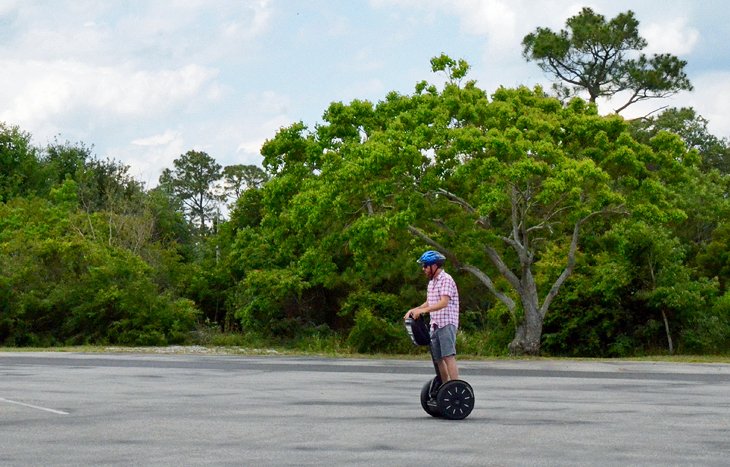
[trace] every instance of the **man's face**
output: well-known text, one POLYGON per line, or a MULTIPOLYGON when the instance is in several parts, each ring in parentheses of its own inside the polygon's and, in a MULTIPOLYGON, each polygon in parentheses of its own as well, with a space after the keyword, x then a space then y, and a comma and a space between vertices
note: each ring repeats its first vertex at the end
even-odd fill
POLYGON ((424 272, 429 279, 432 279, 435 271, 433 270, 435 266, 436 265, 433 264, 429 265, 423 265, 422 267, 424 272))

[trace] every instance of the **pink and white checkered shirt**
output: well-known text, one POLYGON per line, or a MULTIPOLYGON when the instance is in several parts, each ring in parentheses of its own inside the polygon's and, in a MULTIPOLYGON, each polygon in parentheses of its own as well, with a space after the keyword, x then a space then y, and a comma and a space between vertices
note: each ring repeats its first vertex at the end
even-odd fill
POLYGON ((430 313, 430 323, 440 328, 450 324, 455 325, 458 329, 459 321, 459 298, 457 286, 451 275, 442 270, 435 277, 429 281, 427 291, 427 303, 431 305, 435 304, 445 295, 449 296, 449 302, 447 306, 440 310, 430 313))

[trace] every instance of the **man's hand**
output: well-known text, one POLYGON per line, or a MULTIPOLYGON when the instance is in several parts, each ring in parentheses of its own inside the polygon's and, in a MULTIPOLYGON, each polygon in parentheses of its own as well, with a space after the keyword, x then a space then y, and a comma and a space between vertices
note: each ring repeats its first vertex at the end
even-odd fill
POLYGON ((414 319, 417 319, 422 313, 424 311, 420 308, 415 308, 410 310, 405 314, 404 319, 404 320, 410 317, 414 319))

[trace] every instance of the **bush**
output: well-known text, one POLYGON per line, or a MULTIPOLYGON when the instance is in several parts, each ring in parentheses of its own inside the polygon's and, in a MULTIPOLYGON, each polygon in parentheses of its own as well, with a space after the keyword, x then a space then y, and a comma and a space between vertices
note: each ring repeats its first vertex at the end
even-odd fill
POLYGON ((32 209, 19 209, 10 212, 23 222, 0 224, 0 232, 9 240, 0 244, 0 344, 23 346, 42 346, 72 344, 101 344, 116 343, 140 345, 160 345, 185 342, 194 328, 198 313, 193 303, 161 292, 153 281, 154 271, 141 258, 130 251, 74 233, 65 224, 77 221, 72 215, 47 205, 34 204, 32 209), (38 219, 22 218, 32 212, 38 219), (45 231, 51 228, 60 230, 51 235, 45 231))
POLYGON ((356 312, 354 325, 349 334, 347 341, 348 345, 356 351, 360 353, 402 353, 412 346, 406 332, 402 328, 391 323, 382 318, 376 317, 368 308, 363 308, 356 312))
POLYGON ((350 349, 345 347, 342 336, 335 332, 325 325, 315 326, 317 327, 310 326, 301 330, 296 338, 292 341, 291 346, 294 349, 306 352, 323 353, 335 353, 339 354, 346 353, 350 353, 350 349))
POLYGON ((699 353, 720 354, 727 353, 730 346, 730 290, 723 295, 717 298, 710 310, 699 310, 692 315, 688 327, 683 331, 682 336, 683 351, 687 353, 699 353))
POLYGON ((260 270, 251 271, 239 286, 237 295, 235 299, 235 317, 239 319, 244 330, 250 329, 254 331, 279 337, 295 335, 297 330, 300 326, 297 320, 297 302, 306 284, 294 272, 284 269, 260 270))
POLYGON ((348 317, 356 315, 357 311, 362 308, 366 308, 371 311, 374 315, 385 319, 394 321, 402 317, 405 312, 402 302, 399 297, 393 294, 381 292, 366 291, 357 291, 350 294, 343 305, 339 315, 344 317, 348 317))
POLYGON ((515 331, 503 328, 495 331, 490 331, 486 330, 480 331, 459 331, 457 335, 456 349, 458 354, 462 355, 485 356, 504 356, 508 355, 508 344, 512 339, 514 332, 515 331))

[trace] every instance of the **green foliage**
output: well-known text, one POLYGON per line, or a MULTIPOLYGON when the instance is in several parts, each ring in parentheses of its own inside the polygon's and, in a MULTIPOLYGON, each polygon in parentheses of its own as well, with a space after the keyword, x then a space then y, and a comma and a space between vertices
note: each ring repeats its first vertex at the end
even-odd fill
POLYGON ((402 324, 398 325, 379 317, 373 315, 371 311, 366 308, 362 308, 356 313, 354 324, 348 336, 347 342, 349 346, 359 353, 402 353, 411 343, 405 333, 402 324))
POLYGON ((329 354, 333 353, 338 355, 352 353, 352 348, 345 344, 342 336, 324 324, 319 326, 309 326, 299 330, 296 337, 286 346, 289 348, 308 353, 324 354, 329 354))
POLYGON ((87 163, 92 157, 92 148, 88 147, 82 143, 74 144, 67 141, 63 143, 56 140, 44 148, 42 160, 48 175, 48 180, 51 186, 62 183, 68 178, 75 179, 76 176, 83 173, 87 163))
POLYGON ((711 241, 707 244, 705 248, 698 256, 698 262, 703 269, 707 277, 716 278, 719 282, 720 287, 723 292, 728 291, 730 283, 730 223, 723 223, 713 231, 711 241))
POLYGON ((32 146, 30 142, 31 138, 30 134, 23 132, 17 127, 10 127, 0 122, 0 202, 5 202, 15 197, 34 195, 40 191, 43 181, 39 172, 39 163, 36 150, 32 146))
POLYGON ((243 165, 239 164, 224 167, 222 174, 225 188, 227 196, 232 197, 235 201, 248 191, 253 191, 261 187, 268 179, 267 175, 260 167, 253 165, 243 165))
POLYGON ((683 330, 682 339, 687 353, 700 354, 727 354, 730 343, 730 292, 726 292, 715 300, 711 308, 701 308, 689 316, 689 326, 683 330))
MULTIPOLYGON (((13 345, 108 343, 155 345, 183 342, 192 337, 214 345, 275 345, 313 352, 415 352, 401 324, 404 311, 424 301, 425 280, 414 260, 428 247, 446 252, 461 293, 461 330, 457 343, 461 354, 502 355, 520 339, 532 341, 523 348, 570 356, 619 356, 667 352, 670 341, 678 352, 722 352, 730 335, 727 289, 728 179, 721 170, 725 143, 706 133, 706 122, 689 111, 669 112, 643 122, 627 122, 618 115, 600 116, 595 105, 577 98, 564 103, 537 88, 499 89, 491 96, 466 79, 470 65, 442 54, 431 61, 432 70, 447 75, 439 87, 422 80, 411 95, 388 93, 381 102, 333 102, 313 130, 300 122, 282 129, 262 146, 263 170, 250 166, 221 167, 207 154, 189 150, 164 173, 157 188, 146 191, 119 162, 98 160, 84 144, 52 144, 40 151, 29 144, 30 136, 15 128, 0 127, 0 344, 13 345), (218 199, 215 184, 222 175, 232 198, 230 222, 209 223, 218 199)), ((627 58, 620 54, 645 47, 632 12, 609 21, 585 8, 559 35, 542 29, 531 39, 529 52, 578 60, 586 50, 600 46, 616 55, 595 95, 608 96, 622 86, 658 96, 690 85, 682 80, 684 63, 669 56, 627 58)), ((599 80, 600 75, 587 68, 584 77, 599 80)))
POLYGON ((440 56, 431 59, 432 71, 436 72, 441 71, 445 72, 451 82, 457 82, 466 76, 470 67, 468 63, 463 59, 455 60, 442 53, 440 56))
POLYGON ((239 294, 236 301, 237 307, 235 315, 241 322, 244 330, 250 329, 257 332, 277 336, 293 336, 299 326, 303 324, 296 312, 296 308, 306 285, 296 273, 292 271, 279 269, 253 270, 248 273, 245 280, 239 285, 239 294))
POLYGON ((730 142, 725 138, 721 139, 711 134, 708 129, 708 120, 697 114, 693 108, 669 108, 657 116, 638 119, 631 122, 631 128, 636 138, 644 142, 648 142, 660 132, 665 131, 678 135, 689 149, 696 150, 701 159, 701 168, 706 172, 716 169, 723 174, 730 174, 730 142))
MULTIPOLYGON (((465 297, 464 328, 477 336, 489 327, 493 341, 502 343, 522 320, 536 315, 549 290, 559 289, 558 277, 569 276, 572 261, 583 261, 583 268, 618 268, 637 260, 656 268, 660 264, 638 254, 619 261, 624 252, 603 235, 617 224, 617 214, 652 226, 635 238, 661 231, 653 255, 665 248, 679 253, 663 261, 660 274, 649 284, 633 277, 649 270, 645 266, 627 269, 628 283, 604 284, 618 295, 640 291, 635 307, 647 309, 635 315, 610 295, 597 305, 585 296, 571 297, 589 310, 577 315, 558 310, 566 318, 549 321, 548 348, 561 352, 622 353, 633 346, 662 347, 663 315, 667 315, 676 340, 688 322, 681 304, 692 303, 707 306, 712 287, 694 277, 686 259, 701 248, 701 242, 686 250, 683 227, 690 221, 699 228, 713 229, 712 212, 722 212, 720 203, 711 204, 721 190, 716 180, 702 180, 696 168, 700 161, 678 136, 662 131, 642 140, 633 138, 628 123, 618 116, 601 117, 594 106, 575 98, 565 106, 539 89, 500 89, 490 98, 471 81, 461 86, 469 65, 443 55, 432 60, 433 70, 447 73, 449 79, 441 90, 421 82, 413 95, 388 94, 382 102, 333 103, 324 113, 324 122, 311 132, 301 122, 283 129, 263 146, 264 166, 272 177, 266 184, 241 196, 234 210, 230 260, 231 276, 241 279, 234 308, 243 324, 291 336, 304 327, 326 325, 341 329, 365 328, 380 319, 397 324, 406 308, 422 301, 423 281, 412 261, 430 242, 448 250, 465 297), (481 282, 459 273, 458 267, 467 264, 492 278, 494 291, 507 297, 499 317, 489 318, 494 298, 471 299, 484 295, 481 282), (571 344, 575 330, 593 326, 592 344, 571 344), (671 281, 688 284, 685 294, 672 293, 671 281), (639 323, 637 331, 628 331, 626 323, 639 323), (614 323, 597 327, 603 319, 614 323), (579 249, 585 240, 586 256, 579 249)), ((600 26, 605 34, 600 39, 621 47, 634 44, 631 31, 621 37, 614 24, 600 26)), ((588 43, 587 28, 577 40, 588 43)), ((614 238, 630 233, 614 231, 614 238)), ((630 24, 630 15, 620 20, 630 24)), ((558 297, 558 307, 567 303, 558 297)))
POLYGON ((459 357, 464 355, 473 356, 495 357, 496 356, 508 356, 508 345, 514 336, 514 328, 498 328, 493 331, 486 330, 467 332, 459 332, 456 343, 457 351, 459 357))
POLYGON ((151 215, 154 223, 153 234, 155 240, 167 244, 172 243, 176 243, 181 246, 190 244, 192 240, 192 233, 189 229, 185 219, 182 213, 182 209, 169 194, 165 192, 163 187, 158 187, 147 192, 145 199, 145 204, 146 208, 151 215))
POLYGON ((717 288, 715 283, 701 277, 697 278, 685 264, 685 253, 677 238, 672 238, 667 230, 641 221, 628 220, 613 226, 587 254, 578 272, 566 287, 566 291, 555 305, 557 311, 546 322, 544 347, 549 353, 572 356, 598 356, 621 357, 642 353, 665 353, 669 347, 663 317, 668 319, 669 332, 677 349, 685 352, 712 351, 728 337, 726 325, 713 329, 708 325, 716 314, 712 312, 717 288))
POLYGON ((355 317, 360 310, 365 309, 369 311, 376 316, 381 317, 391 322, 396 322, 401 319, 405 311, 402 305, 402 300, 398 296, 389 293, 366 291, 352 292, 343 304, 340 316, 355 317))
POLYGON ((197 320, 197 311, 190 301, 160 292, 152 280, 153 272, 150 266, 128 249, 112 246, 109 237, 95 239, 95 224, 99 219, 77 210, 77 183, 68 180, 52 191, 50 200, 19 198, 0 206, 0 271, 3 305, 0 321, 0 342, 6 345, 46 345, 95 343, 160 344, 186 341, 197 320))

